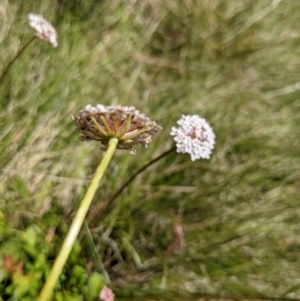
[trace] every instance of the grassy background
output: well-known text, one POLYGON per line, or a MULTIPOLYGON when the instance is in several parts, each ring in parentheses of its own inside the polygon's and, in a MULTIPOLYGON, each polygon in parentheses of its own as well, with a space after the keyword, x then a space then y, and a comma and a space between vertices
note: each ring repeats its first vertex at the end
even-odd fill
POLYGON ((25 2, 2 0, 0 7, 1 66, 5 66, 23 44, 32 37, 33 31, 27 24, 27 12, 42 13, 56 28, 59 36, 57 49, 42 41, 36 40, 13 66, 1 87, 0 134, 0 210, 7 216, 10 228, 23 230, 28 224, 38 223, 45 228, 69 223, 102 155, 97 143, 83 143, 78 140, 71 117, 88 104, 110 104, 133 105, 164 128, 147 150, 139 148, 135 157, 124 151, 117 152, 93 205, 109 200, 115 191, 141 166, 171 147, 170 129, 182 114, 198 114, 208 120, 217 135, 216 147, 211 160, 190 161, 189 155, 171 154, 142 173, 117 201, 116 206, 98 219, 89 222, 99 254, 106 253, 115 241, 124 261, 116 259, 106 267, 115 286, 120 288, 120 294, 130 288, 141 293, 161 289, 183 293, 296 298, 300 293, 299 252, 300 248, 299 227, 300 158, 299 153, 300 113, 299 90, 300 44, 299 1, 245 0, 241 1, 215 0, 67 1, 25 2), (185 232, 186 248, 184 256, 168 258, 167 269, 163 253, 172 239, 172 225, 174 217, 169 210, 179 212, 185 232), (45 222, 44 215, 50 213, 54 218, 45 222))

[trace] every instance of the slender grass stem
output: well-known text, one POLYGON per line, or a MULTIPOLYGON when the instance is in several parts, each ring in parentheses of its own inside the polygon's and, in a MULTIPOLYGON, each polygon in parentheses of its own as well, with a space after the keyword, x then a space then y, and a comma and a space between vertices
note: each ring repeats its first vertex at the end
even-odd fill
POLYGON ((87 240, 92 254, 100 272, 101 272, 104 278, 106 286, 107 284, 108 286, 111 282, 109 276, 104 267, 100 258, 99 257, 97 252, 96 251, 95 245, 89 228, 88 225, 87 221, 85 221, 84 224, 85 229, 86 233, 87 240))
POLYGON ((153 164, 155 163, 172 152, 176 149, 175 145, 174 147, 172 147, 168 150, 152 160, 143 166, 132 175, 106 203, 107 204, 103 204, 103 202, 97 206, 96 207, 93 211, 90 216, 89 221, 92 221, 98 214, 100 210, 108 204, 112 204, 124 190, 125 188, 129 186, 134 179, 140 174, 153 164))
POLYGON ((15 56, 8 64, 0 76, 0 85, 3 82, 10 69, 14 63, 21 55, 26 49, 37 37, 38 36, 34 36, 20 49, 19 50, 15 56))
POLYGON ((37 300, 40 301, 47 301, 51 296, 54 287, 60 275, 75 242, 84 220, 100 182, 114 153, 118 142, 117 138, 110 139, 108 148, 96 171, 94 176, 82 201, 75 217, 71 225, 68 233, 64 241, 60 251, 51 270, 49 275, 43 288, 37 300))

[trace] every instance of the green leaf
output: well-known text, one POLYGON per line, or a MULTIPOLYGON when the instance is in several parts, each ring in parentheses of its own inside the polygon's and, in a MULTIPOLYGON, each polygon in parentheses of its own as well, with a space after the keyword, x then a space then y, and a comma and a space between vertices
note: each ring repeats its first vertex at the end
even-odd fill
POLYGON ((98 296, 100 291, 105 284, 103 276, 101 274, 94 272, 96 273, 91 274, 90 278, 89 276, 88 284, 90 295, 91 298, 95 298, 98 296))

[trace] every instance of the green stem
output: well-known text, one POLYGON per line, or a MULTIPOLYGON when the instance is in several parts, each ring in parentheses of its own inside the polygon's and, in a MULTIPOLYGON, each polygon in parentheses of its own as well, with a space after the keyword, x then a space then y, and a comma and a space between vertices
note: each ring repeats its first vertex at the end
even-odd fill
POLYGON ((127 186, 128 187, 131 182, 141 173, 153 164, 155 163, 170 153, 171 153, 176 149, 175 145, 168 150, 152 160, 143 166, 132 175, 120 188, 106 203, 106 204, 103 204, 103 202, 97 206, 96 207, 92 212, 90 216, 89 221, 90 222, 97 216, 101 208, 104 208, 108 204, 112 205, 112 204, 124 190, 127 186))
POLYGON ((110 138, 109 145, 107 150, 95 173, 93 178, 84 197, 82 201, 75 217, 71 225, 68 233, 64 241, 60 251, 51 270, 49 275, 43 288, 37 300, 38 301, 47 301, 51 296, 54 287, 60 275, 75 242, 84 220, 100 182, 114 153, 115 150, 118 143, 118 138, 110 138))
POLYGON ((107 284, 108 286, 111 282, 109 276, 104 267, 101 260, 98 255, 93 239, 92 235, 88 226, 87 220, 86 222, 85 220, 84 225, 86 231, 86 235, 91 252, 97 265, 99 270, 102 274, 104 278, 106 286, 107 284))
POLYGON ((128 179, 121 187, 113 196, 110 200, 110 202, 113 202, 123 191, 137 176, 153 164, 155 163, 167 155, 172 152, 176 149, 175 147, 171 147, 170 149, 160 155, 149 162, 143 166, 128 179))
POLYGON ((8 73, 10 69, 14 63, 21 55, 26 49, 37 37, 35 36, 33 36, 18 52, 15 56, 9 63, 3 71, 0 77, 0 83, 1 85, 3 81, 8 73))

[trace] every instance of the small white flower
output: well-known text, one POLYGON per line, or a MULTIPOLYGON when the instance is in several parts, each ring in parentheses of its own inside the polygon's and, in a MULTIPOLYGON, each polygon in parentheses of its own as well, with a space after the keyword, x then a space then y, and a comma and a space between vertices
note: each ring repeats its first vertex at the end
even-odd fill
POLYGON ((40 15, 32 13, 28 14, 29 25, 36 31, 36 35, 37 37, 46 41, 50 43, 53 47, 57 47, 58 43, 57 42, 57 36, 55 28, 48 21, 44 19, 42 15, 40 15))
POLYGON ((174 136, 174 141, 176 142, 177 152, 180 153, 186 153, 190 154, 192 161, 202 158, 209 159, 215 143, 215 135, 212 129, 205 119, 202 118, 197 115, 182 115, 181 119, 177 121, 179 128, 172 127, 170 134, 172 136, 174 136))

